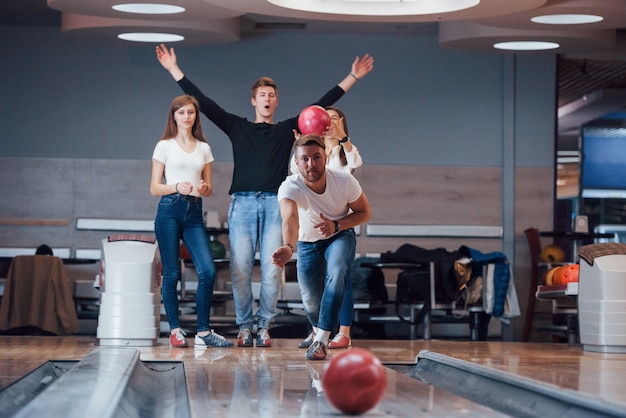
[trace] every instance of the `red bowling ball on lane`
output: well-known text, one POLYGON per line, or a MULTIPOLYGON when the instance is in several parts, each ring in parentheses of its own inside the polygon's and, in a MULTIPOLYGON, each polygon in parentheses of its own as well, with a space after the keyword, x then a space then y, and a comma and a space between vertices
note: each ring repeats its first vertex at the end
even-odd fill
POLYGON ((334 356, 325 365, 322 375, 322 385, 325 397, 334 407, 347 414, 356 415, 369 411, 381 401, 385 394, 387 383, 386 370, 378 358, 366 349, 352 348, 338 355, 334 356))

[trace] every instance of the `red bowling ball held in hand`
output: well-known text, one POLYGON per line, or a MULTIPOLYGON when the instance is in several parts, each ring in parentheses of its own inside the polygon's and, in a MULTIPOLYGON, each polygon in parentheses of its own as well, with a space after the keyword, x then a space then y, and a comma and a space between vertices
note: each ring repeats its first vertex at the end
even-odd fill
POLYGON ((315 134, 321 136, 323 136, 325 132, 329 127, 331 123, 330 117, 323 107, 316 105, 306 107, 301 112, 298 119, 298 127, 301 133, 305 135, 310 134, 315 134))
POLYGON ((322 375, 322 385, 325 397, 334 407, 345 413, 354 415, 363 413, 375 407, 383 399, 387 384, 386 370, 378 358, 365 349, 352 348, 338 355, 334 355, 324 367, 322 375))

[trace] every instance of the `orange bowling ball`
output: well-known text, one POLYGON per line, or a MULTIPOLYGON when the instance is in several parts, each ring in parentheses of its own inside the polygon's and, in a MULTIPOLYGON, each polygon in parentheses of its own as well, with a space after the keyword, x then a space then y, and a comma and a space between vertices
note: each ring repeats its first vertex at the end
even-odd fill
POLYGON ((554 274, 552 282, 554 284, 559 284, 563 285, 572 282, 578 282, 579 276, 579 264, 570 264, 564 266, 558 267, 557 271, 554 274))
POLYGON ((378 358, 366 349, 352 348, 332 357, 330 361, 326 363, 322 375, 322 385, 325 397, 336 408, 345 413, 354 415, 363 413, 375 407, 382 399, 385 393, 387 384, 386 370, 378 358))
POLYGON ((327 130, 331 123, 330 117, 324 108, 318 105, 313 105, 307 107, 301 111, 298 120, 298 127, 301 133, 305 135, 310 134, 315 134, 323 137, 324 132, 327 130))
POLYGON ((543 281, 545 285, 551 285, 555 284, 554 281, 554 275, 556 271, 561 267, 559 266, 551 268, 547 271, 546 272, 543 277, 543 281))

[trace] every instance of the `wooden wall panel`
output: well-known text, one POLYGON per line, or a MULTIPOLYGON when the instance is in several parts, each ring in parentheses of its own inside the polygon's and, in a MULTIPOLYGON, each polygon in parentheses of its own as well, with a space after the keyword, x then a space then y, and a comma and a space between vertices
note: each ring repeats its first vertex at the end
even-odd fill
MULTIPOLYGON (((158 198, 149 195, 150 162, 142 160, 131 160, 0 158, 0 193, 3 197, 0 207, 0 219, 12 220, 4 224, 0 221, 0 247, 36 247, 43 242, 56 247, 99 249, 101 240, 108 235, 107 231, 85 231, 76 229, 76 217, 134 219, 154 219, 158 198), (41 225, 28 219, 67 219, 68 223, 41 225), (14 219, 24 219, 23 225, 14 219)), ((388 166, 380 165, 366 165, 355 172, 372 205, 371 224, 444 225, 478 225, 501 226, 501 170, 497 167, 388 166)), ((517 168, 515 182, 515 254, 510 256, 521 307, 524 312, 528 294, 529 256, 524 230, 532 225, 546 231, 552 228, 554 174, 551 168, 517 168)), ((407 242, 427 248, 443 247, 453 251, 463 244, 485 252, 502 251, 502 238, 411 237, 367 237, 363 227, 361 233, 357 240, 357 252, 362 255, 392 251, 407 242)), ((230 199, 228 194, 232 173, 232 163, 214 163, 214 194, 203 202, 205 210, 218 210, 220 221, 225 223, 230 199)), ((515 320, 514 334, 519 335, 523 320, 515 320)), ((221 240, 228 245, 226 236, 221 236, 221 240)))

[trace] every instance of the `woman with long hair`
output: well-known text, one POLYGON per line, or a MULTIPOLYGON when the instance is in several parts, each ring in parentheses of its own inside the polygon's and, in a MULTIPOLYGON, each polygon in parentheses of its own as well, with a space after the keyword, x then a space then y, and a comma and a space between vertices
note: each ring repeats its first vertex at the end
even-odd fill
POLYGON ((171 103, 163 136, 157 143, 153 154, 150 193, 156 196, 161 196, 155 221, 155 233, 157 238, 162 266, 162 297, 170 329, 169 341, 172 347, 184 347, 188 345, 179 321, 177 283, 181 273, 181 264, 179 260, 180 241, 182 240, 190 254, 198 277, 198 285, 196 297, 197 331, 194 341, 195 346, 205 347, 209 346, 224 347, 232 346, 234 344, 210 329, 210 312, 216 272, 202 216, 202 197, 209 197, 212 192, 211 164, 214 159, 209 145, 203 133, 199 115, 199 106, 197 100, 190 96, 185 95, 176 97, 171 103))

